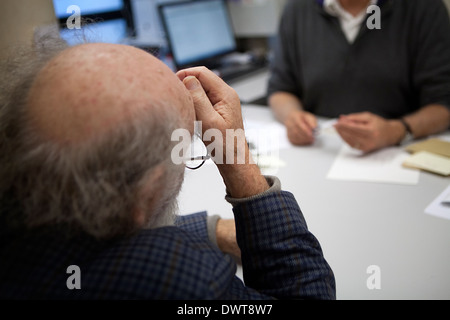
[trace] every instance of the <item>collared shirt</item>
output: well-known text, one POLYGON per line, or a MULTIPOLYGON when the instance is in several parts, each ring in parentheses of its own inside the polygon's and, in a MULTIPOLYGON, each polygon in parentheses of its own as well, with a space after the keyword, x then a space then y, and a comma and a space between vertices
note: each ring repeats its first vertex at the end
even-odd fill
MULTIPOLYGON (((366 10, 361 11, 357 16, 354 16, 347 11, 343 8, 338 0, 324 0, 323 7, 326 12, 331 15, 336 16, 339 20, 342 29, 347 39, 351 43, 353 43, 366 16, 366 10)), ((369 5, 377 4, 377 0, 370 0, 369 5)))

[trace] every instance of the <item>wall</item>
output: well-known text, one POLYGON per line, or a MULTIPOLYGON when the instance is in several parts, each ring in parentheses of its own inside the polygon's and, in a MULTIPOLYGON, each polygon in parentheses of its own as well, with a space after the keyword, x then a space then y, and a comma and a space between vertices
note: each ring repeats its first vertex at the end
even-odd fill
POLYGON ((450 15, 450 0, 444 0, 444 1, 448 8, 449 12, 450 15))
POLYGON ((37 26, 45 26, 56 22, 54 13, 52 0, 1 0, 0 5, 0 58, 4 58, 5 54, 5 49, 16 44, 32 44, 33 35, 37 26))
POLYGON ((235 0, 228 2, 234 30, 237 37, 260 37, 273 36, 278 31, 279 20, 285 4, 287 0, 235 0))

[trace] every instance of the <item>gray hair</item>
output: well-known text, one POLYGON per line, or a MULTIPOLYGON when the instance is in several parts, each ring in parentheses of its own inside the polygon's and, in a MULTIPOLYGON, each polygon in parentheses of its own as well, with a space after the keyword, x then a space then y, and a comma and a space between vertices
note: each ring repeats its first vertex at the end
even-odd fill
POLYGON ((60 145, 46 140, 34 132, 30 125, 26 109, 28 92, 36 75, 47 62, 67 47, 53 39, 46 39, 46 43, 41 43, 32 50, 26 50, 2 66, 2 77, 0 84, 0 224, 7 231, 27 228, 50 227, 57 226, 71 234, 81 231, 98 238, 108 238, 130 234, 139 230, 132 212, 140 205, 149 227, 156 227, 167 224, 173 223, 173 214, 176 209, 176 197, 183 181, 184 167, 174 165, 170 159, 170 153, 174 143, 170 141, 172 131, 182 126, 181 120, 164 101, 143 114, 139 115, 117 127, 113 132, 80 145, 60 145), (148 201, 138 199, 139 191, 158 164, 164 164, 166 171, 164 191, 161 199, 152 199, 153 195, 146 195, 148 201), (145 206, 150 200, 159 202, 157 212, 149 212, 145 206))

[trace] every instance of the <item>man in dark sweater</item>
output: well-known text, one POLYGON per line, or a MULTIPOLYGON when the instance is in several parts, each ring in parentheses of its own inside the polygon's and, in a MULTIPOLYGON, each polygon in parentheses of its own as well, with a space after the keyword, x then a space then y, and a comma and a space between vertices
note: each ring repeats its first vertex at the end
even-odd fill
POLYGON ((314 129, 317 125, 316 115, 340 118, 334 128, 350 146, 366 152, 444 131, 450 127, 450 27, 448 13, 441 0, 421 1, 417 0, 294 0, 287 4, 281 23, 268 89, 269 103, 277 118, 287 126, 289 140, 295 145, 306 145, 314 142, 314 129))

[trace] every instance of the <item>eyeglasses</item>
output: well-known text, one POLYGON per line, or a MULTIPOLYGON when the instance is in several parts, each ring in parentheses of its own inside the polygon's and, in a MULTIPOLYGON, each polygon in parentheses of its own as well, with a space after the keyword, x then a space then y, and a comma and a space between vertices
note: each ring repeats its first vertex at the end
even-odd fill
POLYGON ((191 145, 191 152, 190 157, 185 158, 185 164, 188 169, 193 170, 200 169, 198 168, 202 167, 207 160, 211 159, 211 155, 208 155, 208 151, 206 147, 198 134, 194 134, 192 138, 191 145))
POLYGON ((193 170, 199 169, 199 168, 203 166, 207 159, 208 160, 212 158, 209 156, 197 156, 199 157, 195 157, 189 158, 187 162, 186 163, 186 168, 193 170))

